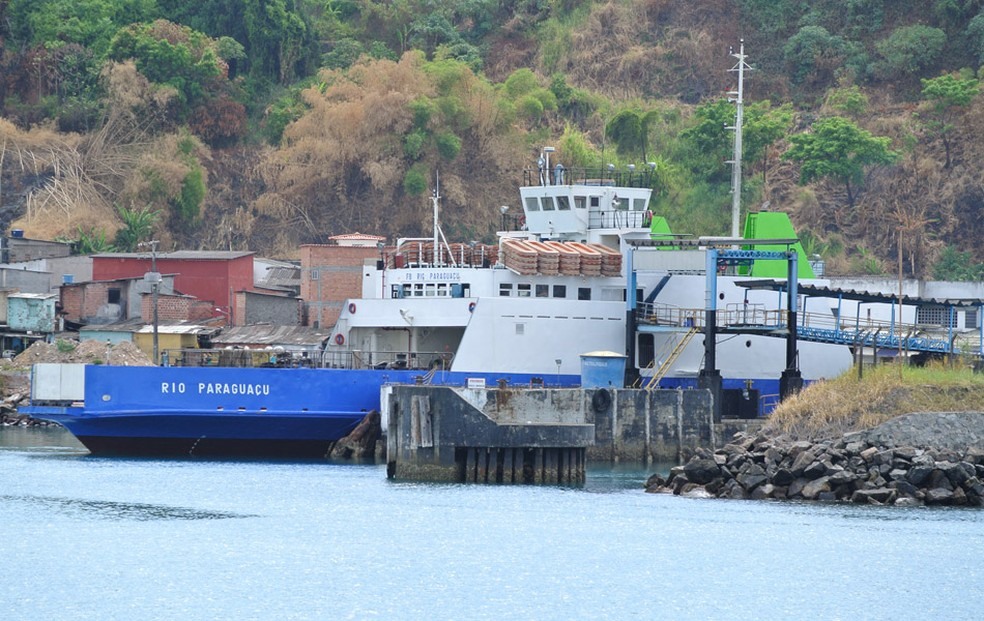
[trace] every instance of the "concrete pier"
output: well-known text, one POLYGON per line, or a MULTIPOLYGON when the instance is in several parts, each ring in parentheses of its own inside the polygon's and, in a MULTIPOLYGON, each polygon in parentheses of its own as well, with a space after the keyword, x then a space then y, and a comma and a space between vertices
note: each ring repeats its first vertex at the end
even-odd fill
POLYGON ((583 484, 587 449, 594 441, 594 425, 585 422, 582 391, 575 389, 562 390, 462 388, 418 386, 395 386, 390 394, 387 439, 388 477, 396 479, 514 484, 583 484))
POLYGON ((595 426, 595 442, 587 451, 589 461, 618 463, 623 462, 648 464, 656 462, 673 462, 681 464, 690 459, 698 448, 714 449, 724 445, 739 431, 757 430, 764 423, 763 419, 732 419, 716 420, 711 391, 700 389, 662 390, 618 389, 584 390, 585 421, 595 426))
POLYGON ((570 389, 468 388, 393 385, 388 398, 387 459, 389 477, 398 479, 515 484, 529 483, 575 484, 583 482, 586 461, 636 463, 673 462, 681 464, 690 459, 698 448, 720 448, 737 432, 758 430, 763 420, 716 420, 711 390, 570 389))

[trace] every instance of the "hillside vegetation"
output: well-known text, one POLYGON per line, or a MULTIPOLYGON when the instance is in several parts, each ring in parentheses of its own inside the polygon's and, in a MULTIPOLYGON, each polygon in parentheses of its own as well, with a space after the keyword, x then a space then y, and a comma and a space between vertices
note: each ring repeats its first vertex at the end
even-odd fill
POLYGON ((443 223, 450 238, 490 240, 499 219, 499 205, 517 204, 516 186, 542 146, 553 145, 564 166, 654 166, 654 208, 680 233, 726 234, 730 220, 730 91, 735 85, 733 48, 743 41, 754 69, 746 85, 743 205, 790 212, 809 253, 822 254, 833 273, 894 273, 900 252, 907 275, 975 279, 984 274, 981 176, 984 125, 977 76, 984 57, 984 2, 977 0, 713 0, 686 3, 669 0, 386 0, 0 0, 0 219, 36 237, 73 239, 81 250, 134 249, 140 240, 157 237, 165 248, 237 248, 288 258, 300 243, 323 243, 330 235, 357 231, 409 237, 429 231, 429 196, 440 173, 443 223))

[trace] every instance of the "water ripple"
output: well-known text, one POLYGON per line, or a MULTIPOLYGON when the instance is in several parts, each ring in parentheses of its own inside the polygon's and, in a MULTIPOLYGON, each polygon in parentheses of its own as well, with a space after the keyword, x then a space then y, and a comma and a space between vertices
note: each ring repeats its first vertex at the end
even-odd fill
POLYGON ((0 502, 10 502, 44 508, 59 513, 76 516, 87 516, 102 519, 138 521, 167 520, 212 520, 257 517, 254 515, 171 506, 139 503, 24 495, 19 496, 7 495, 0 495, 0 502))

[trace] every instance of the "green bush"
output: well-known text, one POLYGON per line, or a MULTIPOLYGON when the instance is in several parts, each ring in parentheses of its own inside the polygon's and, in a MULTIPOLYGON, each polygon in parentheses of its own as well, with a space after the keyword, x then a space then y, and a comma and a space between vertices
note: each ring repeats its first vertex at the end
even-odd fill
POLYGON ((422 166, 414 166, 406 173, 403 184, 404 191, 411 196, 418 196, 424 193, 427 189, 427 177, 422 166))
POLYGON ((414 161, 420 157, 428 137, 427 133, 419 129, 411 132, 404 137, 404 154, 409 160, 414 161))
POLYGON ((461 140, 453 133, 449 131, 438 134, 436 138, 436 144, 439 154, 446 160, 453 160, 458 154, 461 148, 461 140))

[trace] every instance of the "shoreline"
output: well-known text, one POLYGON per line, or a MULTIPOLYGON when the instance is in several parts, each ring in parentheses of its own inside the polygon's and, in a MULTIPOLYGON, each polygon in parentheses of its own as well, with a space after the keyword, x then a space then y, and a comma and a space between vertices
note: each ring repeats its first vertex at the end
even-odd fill
POLYGON ((834 439, 800 440, 781 435, 737 433, 731 442, 716 450, 700 449, 685 465, 674 467, 666 479, 654 474, 646 483, 646 492, 698 497, 767 500, 802 500, 900 506, 984 506, 984 413, 972 412, 908 413, 869 430, 848 433, 834 439))

